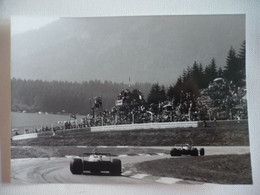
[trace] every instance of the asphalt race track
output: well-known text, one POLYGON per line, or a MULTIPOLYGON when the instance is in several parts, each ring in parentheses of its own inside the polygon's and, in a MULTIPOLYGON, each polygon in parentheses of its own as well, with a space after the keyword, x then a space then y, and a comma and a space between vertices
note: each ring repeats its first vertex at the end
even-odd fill
MULTIPOLYGON (((113 184, 117 183, 122 184, 147 183, 149 182, 133 179, 125 176, 112 176, 107 173, 102 173, 99 175, 92 175, 88 173, 81 175, 73 175, 70 171, 69 166, 71 159, 69 158, 35 158, 33 159, 24 159, 12 160, 12 183, 83 183, 94 184, 98 183, 109 184, 113 184)), ((138 162, 149 160, 153 160, 161 158, 166 158, 167 155, 160 156, 159 154, 155 156, 127 156, 117 157, 122 160, 122 164, 138 162)))
MULTIPOLYGON (((146 184, 153 183, 153 181, 142 180, 137 178, 129 177, 124 174, 124 168, 121 170, 123 171, 122 176, 112 176, 107 173, 102 173, 99 175, 92 175, 87 173, 80 175, 73 175, 70 171, 69 166, 71 158, 46 158, 12 159, 11 163, 12 171, 11 173, 12 183, 26 184, 41 183, 75 183, 98 184, 146 184)), ((206 155, 235 154, 242 154, 249 153, 249 146, 233 146, 231 147, 204 147, 205 149, 206 155)), ((150 155, 143 154, 139 156, 126 156, 122 155, 117 157, 117 158, 121 159, 123 168, 125 164, 129 164, 158 159, 167 158, 173 158, 166 154, 150 155)), ((156 148, 162 148, 169 149, 172 147, 153 147, 156 148)))

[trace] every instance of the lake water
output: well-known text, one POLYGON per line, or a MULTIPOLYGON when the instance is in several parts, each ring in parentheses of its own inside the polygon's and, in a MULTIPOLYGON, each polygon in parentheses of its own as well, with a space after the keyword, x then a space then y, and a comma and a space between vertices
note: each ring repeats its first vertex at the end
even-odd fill
MULTIPOLYGON (((43 127, 41 126, 46 126, 51 127, 52 125, 55 126, 60 126, 59 121, 68 121, 73 120, 68 113, 68 115, 47 114, 43 113, 44 114, 32 113, 25 113, 11 112, 11 125, 12 129, 16 128, 21 129, 27 128, 29 129, 34 128, 32 129, 43 127)), ((77 122, 80 123, 81 118, 85 117, 81 115, 77 115, 77 122)))

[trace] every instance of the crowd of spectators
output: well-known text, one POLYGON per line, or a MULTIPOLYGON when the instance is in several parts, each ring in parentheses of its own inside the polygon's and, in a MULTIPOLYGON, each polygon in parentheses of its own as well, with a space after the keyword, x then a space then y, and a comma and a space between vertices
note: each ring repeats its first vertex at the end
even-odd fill
POLYGON ((246 91, 245 87, 238 87, 231 82, 228 82, 221 78, 219 78, 214 80, 214 82, 210 83, 208 88, 203 90, 202 89, 201 96, 197 100, 199 108, 206 107, 209 117, 209 119, 215 118, 216 119, 231 119, 229 120, 238 119, 245 119, 248 117, 247 114, 247 110, 246 91))
POLYGON ((39 129, 35 129, 34 132, 40 132, 62 130, 87 127, 113 125, 138 123, 159 122, 186 121, 226 120, 234 120, 247 119, 247 110, 246 91, 245 87, 237 87, 231 82, 226 81, 222 78, 218 78, 211 82, 207 88, 200 90, 200 96, 196 98, 190 93, 181 92, 181 100, 177 103, 173 100, 160 102, 157 104, 149 104, 145 103, 140 91, 136 90, 135 96, 128 90, 122 90, 120 94, 117 96, 116 105, 109 110, 102 110, 102 98, 97 96, 92 109, 92 113, 88 115, 79 122, 77 122, 76 117, 73 120, 64 122, 61 124, 54 127, 43 127, 39 129))
POLYGON ((192 94, 188 93, 184 93, 180 102, 174 105, 174 101, 166 101, 155 104, 132 104, 129 90, 122 90, 118 97, 118 100, 122 100, 122 104, 112 108, 110 111, 106 110, 98 113, 94 116, 87 117, 84 122, 84 125, 88 126, 92 126, 124 124, 138 123, 157 122, 184 121, 189 121, 220 120, 238 120, 247 118, 247 110, 246 91, 245 87, 237 87, 231 82, 226 81, 222 78, 218 78, 211 82, 207 88, 200 90, 200 95, 198 98, 194 98, 192 94))

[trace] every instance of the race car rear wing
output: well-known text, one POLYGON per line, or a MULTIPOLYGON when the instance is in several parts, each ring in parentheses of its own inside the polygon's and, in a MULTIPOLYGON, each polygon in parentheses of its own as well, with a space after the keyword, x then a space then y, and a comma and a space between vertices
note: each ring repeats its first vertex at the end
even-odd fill
POLYGON ((83 156, 98 155, 107 156, 112 156, 111 153, 107 153, 93 152, 86 152, 88 153, 83 153, 83 156))

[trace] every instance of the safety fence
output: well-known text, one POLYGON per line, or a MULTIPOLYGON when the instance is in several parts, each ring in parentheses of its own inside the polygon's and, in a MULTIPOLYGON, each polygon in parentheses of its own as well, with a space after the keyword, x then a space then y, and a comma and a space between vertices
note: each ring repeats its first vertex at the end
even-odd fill
POLYGON ((178 128, 198 127, 198 121, 185 121, 183 122, 173 122, 155 123, 150 123, 136 124, 118 125, 101 126, 91 127, 91 132, 105 131, 109 131, 128 130, 140 130, 159 129, 178 128))

